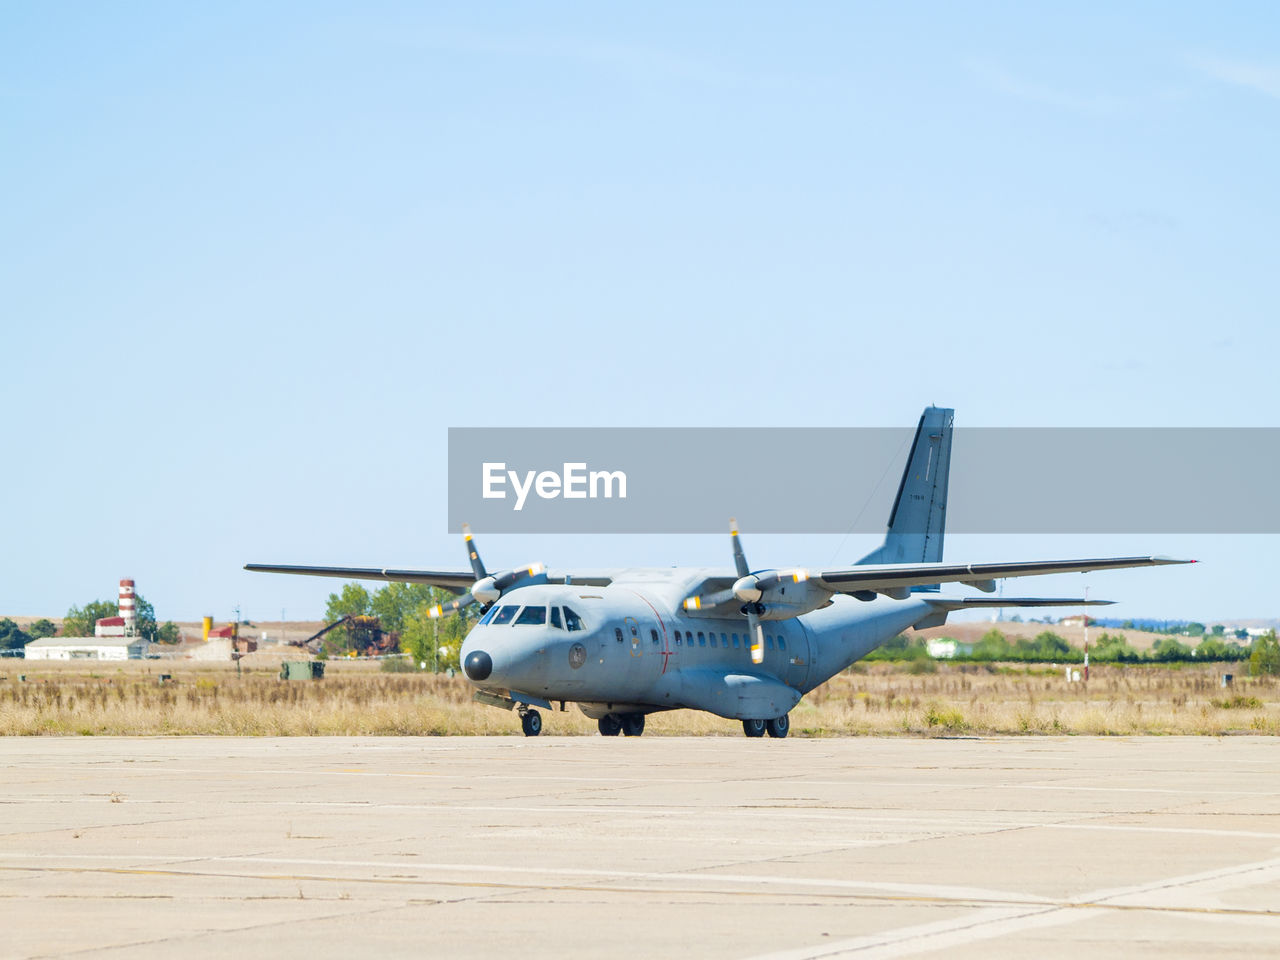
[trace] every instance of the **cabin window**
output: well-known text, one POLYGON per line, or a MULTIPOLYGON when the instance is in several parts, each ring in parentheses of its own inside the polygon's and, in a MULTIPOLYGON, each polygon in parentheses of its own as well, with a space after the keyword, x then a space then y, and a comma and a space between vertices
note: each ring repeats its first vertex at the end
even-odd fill
POLYGON ((678 646, 682 645, 682 635, 680 631, 675 631, 674 636, 674 643, 678 646))
POLYGON ((519 609, 519 605, 505 605, 499 608, 491 621, 492 625, 500 625, 510 623, 519 609))
POLYGON ((782 651, 786 651, 786 642, 783 636, 779 635, 777 638, 778 649, 782 651))
POLYGON ((700 631, 697 633, 698 643, 700 647, 706 647, 706 638, 703 632, 700 631))
POLYGON ((563 629, 562 624, 560 608, 557 606, 552 606, 550 609, 550 622, 553 627, 559 629, 563 629))
POLYGON ((766 645, 767 649, 772 650, 774 649, 774 639, 772 635, 766 636, 766 645))
POLYGON ((624 641, 623 633, 621 628, 615 627, 615 636, 616 642, 621 643, 624 641))
POLYGON ((732 647, 736 649, 739 648, 739 635, 735 633, 732 636, 732 647))
POLYGON ((531 606, 524 607, 524 608, 515 622, 516 625, 544 625, 546 622, 546 606, 531 606))
POLYGON ((660 644, 660 639, 658 633, 656 629, 651 629, 650 633, 651 635, 651 643, 656 646, 660 644))
POLYGON ((710 641, 710 646, 713 648, 717 647, 717 639, 715 633, 709 633, 710 641))
POLYGON ((569 607, 565 606, 563 609, 565 621, 565 629, 570 632, 577 631, 584 629, 581 618, 569 607))
POLYGON ((629 625, 630 633, 632 637, 638 637, 638 628, 636 624, 633 623, 629 625))
POLYGON ((727 634, 721 632, 720 637, 720 643, 722 647, 727 648, 729 647, 729 642, 727 634))

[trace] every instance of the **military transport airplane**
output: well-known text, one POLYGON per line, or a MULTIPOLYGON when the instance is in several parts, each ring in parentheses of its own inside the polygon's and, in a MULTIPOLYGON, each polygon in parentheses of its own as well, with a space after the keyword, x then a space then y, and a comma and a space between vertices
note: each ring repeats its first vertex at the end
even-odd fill
POLYGON ((459 595, 430 612, 439 618, 479 603, 484 612, 461 648, 461 663, 481 702, 518 711, 526 736, 541 733, 539 710, 574 702, 607 735, 641 735, 648 713, 687 707, 742 721, 747 737, 786 737, 790 711, 804 695, 899 633, 943 624, 950 612, 972 608, 1080 606, 1085 599, 942 595, 940 584, 959 584, 992 594, 1002 578, 1191 562, 1161 556, 983 563, 942 563, 953 410, 929 406, 920 419, 882 545, 851 567, 813 570, 799 567, 750 569, 734 522, 730 521, 734 569, 650 568, 557 571, 535 564, 490 575, 467 528, 463 528, 471 571, 461 572, 248 564, 246 570, 432 584, 459 595))

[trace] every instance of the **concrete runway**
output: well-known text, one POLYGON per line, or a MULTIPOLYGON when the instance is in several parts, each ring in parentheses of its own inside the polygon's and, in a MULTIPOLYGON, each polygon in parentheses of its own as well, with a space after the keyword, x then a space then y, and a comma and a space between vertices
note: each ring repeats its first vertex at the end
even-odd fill
POLYGON ((233 739, 0 738, 0 956, 207 957, 761 957, 1073 957, 1280 956, 1280 743, 1271 738, 1089 738, 788 740, 547 738, 233 739))

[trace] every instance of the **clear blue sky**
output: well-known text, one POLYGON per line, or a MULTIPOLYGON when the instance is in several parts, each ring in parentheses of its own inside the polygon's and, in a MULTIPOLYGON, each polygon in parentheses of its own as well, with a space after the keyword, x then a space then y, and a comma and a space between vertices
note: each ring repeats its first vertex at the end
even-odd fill
MULTIPOLYGON (((0 613, 58 615, 132 575, 163 618, 226 617, 237 602, 249 618, 318 617, 333 582, 244 574, 245 560, 436 566, 462 563, 461 544, 445 533, 445 429, 471 425, 911 425, 926 402, 952 405, 964 426, 1280 425, 1274 402, 1280 206, 1280 17, 1274 4, 640 4, 10 3, 0 11, 0 348, 8 462, 0 488, 0 613)), ((947 556, 962 560, 1159 551, 1201 557, 1199 568, 1092 575, 1091 592, 1125 599, 1117 614, 1203 618, 1277 615, 1275 537, 1181 537, 951 538, 947 556)), ((723 537, 491 537, 480 542, 492 564, 728 563, 723 537)), ((854 559, 870 538, 751 537, 753 565, 854 559)), ((1036 588, 1079 591, 1079 576, 1036 588)))

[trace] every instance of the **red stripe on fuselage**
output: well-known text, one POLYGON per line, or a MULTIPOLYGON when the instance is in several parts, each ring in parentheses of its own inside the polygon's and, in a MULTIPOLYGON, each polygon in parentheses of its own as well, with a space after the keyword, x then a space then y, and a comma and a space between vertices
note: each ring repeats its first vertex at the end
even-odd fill
POLYGON ((663 656, 662 674, 666 673, 668 667, 669 659, 672 654, 668 640, 667 630, 665 624, 659 612, 649 599, 636 591, 626 588, 622 588, 632 593, 648 605, 653 612, 658 621, 662 631, 663 641, 662 658, 663 656))

